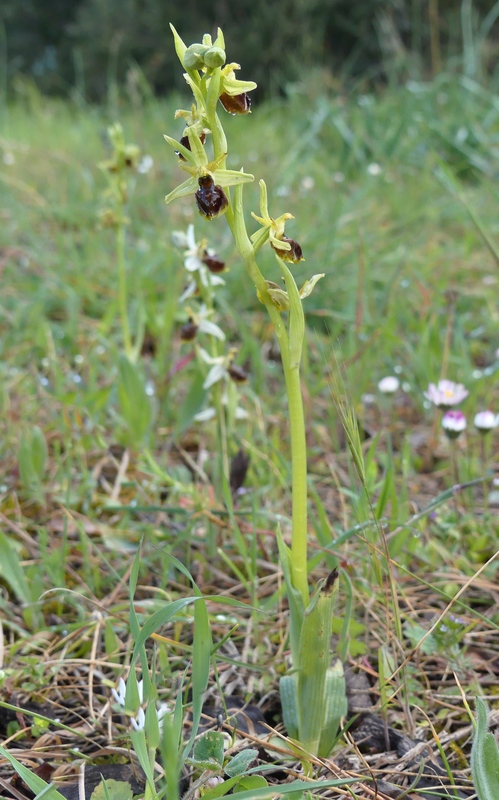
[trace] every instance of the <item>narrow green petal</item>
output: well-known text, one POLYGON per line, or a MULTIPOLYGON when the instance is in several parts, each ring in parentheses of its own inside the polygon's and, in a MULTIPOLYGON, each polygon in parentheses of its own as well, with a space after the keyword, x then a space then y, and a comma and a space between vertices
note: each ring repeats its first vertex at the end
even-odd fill
POLYGON ((164 198, 167 204, 176 199, 196 192, 198 185, 197 181, 193 178, 189 178, 188 180, 178 186, 164 198))
POLYGON ((268 209, 268 205, 267 188, 264 180, 262 178, 259 182, 260 194, 260 212, 261 216, 265 219, 270 219, 268 209))

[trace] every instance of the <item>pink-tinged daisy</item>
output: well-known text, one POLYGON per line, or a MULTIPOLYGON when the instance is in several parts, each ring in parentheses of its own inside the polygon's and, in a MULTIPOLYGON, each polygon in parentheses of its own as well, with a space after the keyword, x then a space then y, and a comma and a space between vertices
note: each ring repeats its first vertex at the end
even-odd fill
POLYGON ((460 410, 449 410, 444 415, 442 421, 442 427, 448 438, 453 439, 457 438, 467 427, 466 417, 460 410))
POLYGON ((474 427, 482 434, 486 434, 499 425, 499 418, 491 410, 486 410, 477 413, 474 418, 474 427))
POLYGON ((423 395, 436 406, 442 409, 447 409, 459 404, 467 397, 469 393, 466 389, 463 384, 459 384, 448 380, 440 380, 437 385, 430 383, 428 389, 423 395))

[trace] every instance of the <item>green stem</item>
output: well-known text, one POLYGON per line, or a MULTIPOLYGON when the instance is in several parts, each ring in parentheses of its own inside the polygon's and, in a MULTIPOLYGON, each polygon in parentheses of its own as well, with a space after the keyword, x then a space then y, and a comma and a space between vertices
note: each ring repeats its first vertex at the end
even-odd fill
MULTIPOLYGON (((228 192, 229 206, 226 212, 226 218, 239 252, 245 263, 249 276, 255 285, 271 319, 279 344, 282 360, 289 409, 292 471, 292 527, 291 572, 293 585, 300 592, 305 609, 309 603, 309 591, 307 577, 307 467, 305 425, 299 366, 299 359, 292 363, 289 337, 280 313, 269 296, 265 280, 256 262, 254 249, 247 232, 244 216, 242 197, 242 184, 235 189, 234 205, 228 192)), ((216 112, 209 121, 212 132, 215 160, 227 151, 227 143, 223 127, 216 112)), ((221 166, 225 167, 225 160, 221 166)))
POLYGON ((125 260, 124 254, 125 248, 125 228, 122 219, 122 209, 119 209, 119 220, 117 224, 116 235, 116 246, 118 270, 119 292, 119 305, 124 346, 127 358, 131 359, 133 351, 128 319, 127 300, 127 284, 125 260))
POLYGON ((292 532, 291 565, 294 586, 299 590, 302 596, 305 609, 308 605, 309 599, 307 575, 307 469, 305 424, 299 367, 293 368, 284 366, 284 370, 289 411, 292 463, 292 532))
POLYGON ((291 364, 289 338, 280 313, 268 294, 266 282, 256 262, 254 250, 246 231, 242 205, 242 185, 236 191, 235 208, 229 207, 226 216, 240 254, 244 260, 248 272, 262 298, 276 333, 281 353, 289 411, 292 471, 292 528, 291 571, 293 584, 302 596, 304 608, 309 605, 309 593, 307 577, 307 468, 305 426, 302 395, 300 379, 299 363, 291 364))

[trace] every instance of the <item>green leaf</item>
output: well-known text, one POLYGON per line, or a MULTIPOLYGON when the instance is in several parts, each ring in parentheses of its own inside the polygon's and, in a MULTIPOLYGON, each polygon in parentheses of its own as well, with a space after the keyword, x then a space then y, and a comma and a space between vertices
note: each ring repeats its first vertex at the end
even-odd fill
POLYGON ((174 436, 177 436, 188 428, 192 424, 194 417, 201 409, 205 400, 206 392, 203 388, 204 377, 199 371, 194 377, 187 394, 182 403, 177 420, 175 425, 174 436))
POLYGON ((19 474, 25 490, 29 496, 38 502, 43 502, 43 497, 42 480, 45 473, 47 457, 47 447, 44 435, 39 426, 35 426, 29 431, 24 431, 21 437, 18 453, 19 474))
POLYGON ((331 726, 325 718, 327 708, 326 697, 326 676, 330 663, 330 642, 332 626, 334 599, 337 588, 336 572, 334 570, 327 579, 319 584, 317 591, 305 613, 303 621, 300 642, 300 657, 298 673, 298 691, 299 741, 307 751, 314 755, 318 754, 323 727, 326 725, 325 741, 331 739, 331 726))
MULTIPOLYGON (((252 748, 248 748, 237 753, 227 764, 224 769, 226 775, 233 777, 245 773, 258 756, 258 750, 252 748)), ((248 789, 253 787, 247 786, 248 789)))
POLYGON ((144 730, 130 730, 130 736, 133 748, 141 766, 146 776, 147 781, 149 785, 152 796, 155 797, 154 773, 150 762, 148 749, 144 730))
POLYGON ((224 796, 241 781, 240 775, 225 781, 219 784, 213 788, 203 793, 203 800, 215 800, 220 797, 224 796))
POLYGON ((318 753, 320 757, 327 758, 330 754, 337 740, 341 719, 347 715, 348 705, 346 694, 346 685, 343 667, 341 662, 338 658, 335 663, 327 670, 326 674, 324 703, 325 701, 325 712, 318 753))
POLYGON ((43 477, 45 472, 47 459, 47 447, 45 437, 42 431, 38 426, 34 426, 31 435, 31 452, 33 468, 40 481, 43 477))
POLYGON ((23 603, 28 604, 32 602, 32 597, 26 576, 17 553, 6 535, 0 531, 0 574, 14 594, 17 600, 23 603))
POLYGON ((120 356, 118 364, 118 383, 117 388, 118 400, 121 414, 127 426, 129 442, 132 446, 139 446, 149 431, 152 421, 152 413, 150 401, 145 389, 144 382, 137 367, 130 362, 125 356, 120 356))
POLYGON ((108 618, 106 618, 104 632, 104 642, 107 659, 115 662, 120 663, 120 655, 119 657, 121 643, 115 631, 112 621, 108 618))
MULTIPOLYGON (((346 786, 359 781, 359 777, 342 779, 309 781, 295 780, 288 784, 273 785, 269 786, 267 785, 260 788, 253 788, 237 793, 238 800, 271 800, 276 797, 291 794, 295 792, 311 792, 316 791, 323 792, 329 788, 346 786)), ((238 779, 234 778, 215 788, 223 790, 215 793, 213 789, 203 795, 203 800, 214 800, 214 798, 222 796, 227 792, 222 789, 226 784, 230 784, 233 780, 235 784, 238 779)), ((364 776, 363 780, 369 780, 369 777, 364 776)))
POLYGON ((260 775, 247 775, 242 778, 234 789, 234 793, 239 792, 246 791, 268 787, 268 783, 264 777, 260 775))
POLYGON ((178 691, 174 712, 166 715, 163 720, 163 735, 161 743, 161 762, 165 771, 166 783, 166 797, 170 800, 179 800, 179 767, 178 767, 183 718, 183 708, 182 704, 183 688, 182 680, 181 682, 178 691))
POLYGON ((91 795, 90 800, 132 800, 133 795, 130 783, 127 781, 117 781, 113 779, 103 779, 100 784, 97 785, 91 795))
POLYGON ((13 756, 4 748, 0 745, 0 755, 6 759, 13 766, 17 773, 30 789, 30 790, 36 794, 35 800, 41 797, 43 792, 43 800, 64 800, 64 796, 57 791, 56 787, 48 783, 40 777, 34 774, 30 769, 26 767, 13 756))
POLYGON ((194 748, 192 759, 189 759, 196 764, 202 764, 204 768, 213 769, 213 767, 222 768, 224 757, 224 737, 219 731, 208 731, 200 737, 194 748))
POLYGON ((206 604, 199 589, 193 579, 189 576, 192 583, 196 599, 201 602, 196 602, 194 608, 194 630, 192 656, 192 725, 190 738, 184 752, 186 756, 197 734, 201 718, 204 694, 207 688, 209 679, 211 659, 211 654, 213 643, 206 604))
POLYGON ((298 693, 298 677, 296 672, 294 674, 281 677, 279 684, 280 697, 284 723, 288 736, 292 739, 298 740, 299 734, 298 693))
POLYGON ((290 642, 294 668, 297 669, 299 665, 299 655, 301 630, 304 612, 302 595, 294 586, 292 582, 290 560, 291 552, 285 543, 279 525, 276 532, 279 555, 279 562, 282 568, 285 582, 290 610, 290 642))
POLYGON ((471 769, 478 800, 496 800, 499 796, 499 748, 496 738, 488 729, 488 707, 481 697, 476 697, 476 703, 477 721, 471 755, 471 769))

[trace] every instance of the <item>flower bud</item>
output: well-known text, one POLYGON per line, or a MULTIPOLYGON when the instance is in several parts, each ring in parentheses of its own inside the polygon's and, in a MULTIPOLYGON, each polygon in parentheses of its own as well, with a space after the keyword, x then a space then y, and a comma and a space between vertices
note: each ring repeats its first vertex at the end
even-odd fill
POLYGON ((200 43, 194 43, 188 47, 184 55, 184 66, 188 69, 202 69, 204 66, 204 55, 207 50, 211 48, 200 43))
POLYGON ((207 67, 212 68, 221 67, 225 64, 226 58, 225 52, 221 47, 213 46, 206 50, 203 56, 204 63, 207 67))
POLYGON ((383 394, 391 395, 397 392, 399 388, 400 384, 399 380, 394 376, 386 376, 379 381, 378 386, 378 390, 383 394))
MULTIPOLYGON (((269 280, 265 281, 268 293, 275 307, 281 312, 289 310, 290 306, 289 298, 286 291, 281 288, 278 283, 269 280)), ((257 288, 257 296, 260 302, 264 303, 263 297, 257 288)))
POLYGON ((497 426, 499 422, 499 417, 489 410, 485 410, 477 413, 474 418, 474 426, 480 434, 485 435, 497 426))
POLYGON ((180 330, 180 335, 181 341, 185 341, 185 342, 194 340, 197 334, 198 330, 198 326, 191 318, 188 322, 183 325, 180 330))
POLYGON ((449 410, 444 415, 442 421, 442 427, 446 435, 450 439, 456 439, 466 429, 467 425, 466 418, 462 412, 458 410, 449 410))
POLYGON ((283 235, 280 240, 290 245, 290 250, 283 249, 281 250, 275 243, 271 241, 271 246, 280 258, 284 261, 288 261, 296 264, 303 260, 302 248, 295 240, 283 235))
POLYGON ((222 187, 215 184, 213 178, 209 175, 205 175, 198 179, 199 188, 195 194, 196 201, 198 208, 200 214, 210 220, 220 214, 225 212, 228 206, 228 200, 222 187))
POLYGON ((249 114, 251 110, 251 99, 248 93, 244 92, 233 96, 224 92, 220 95, 219 99, 222 105, 227 112, 233 115, 249 114))

